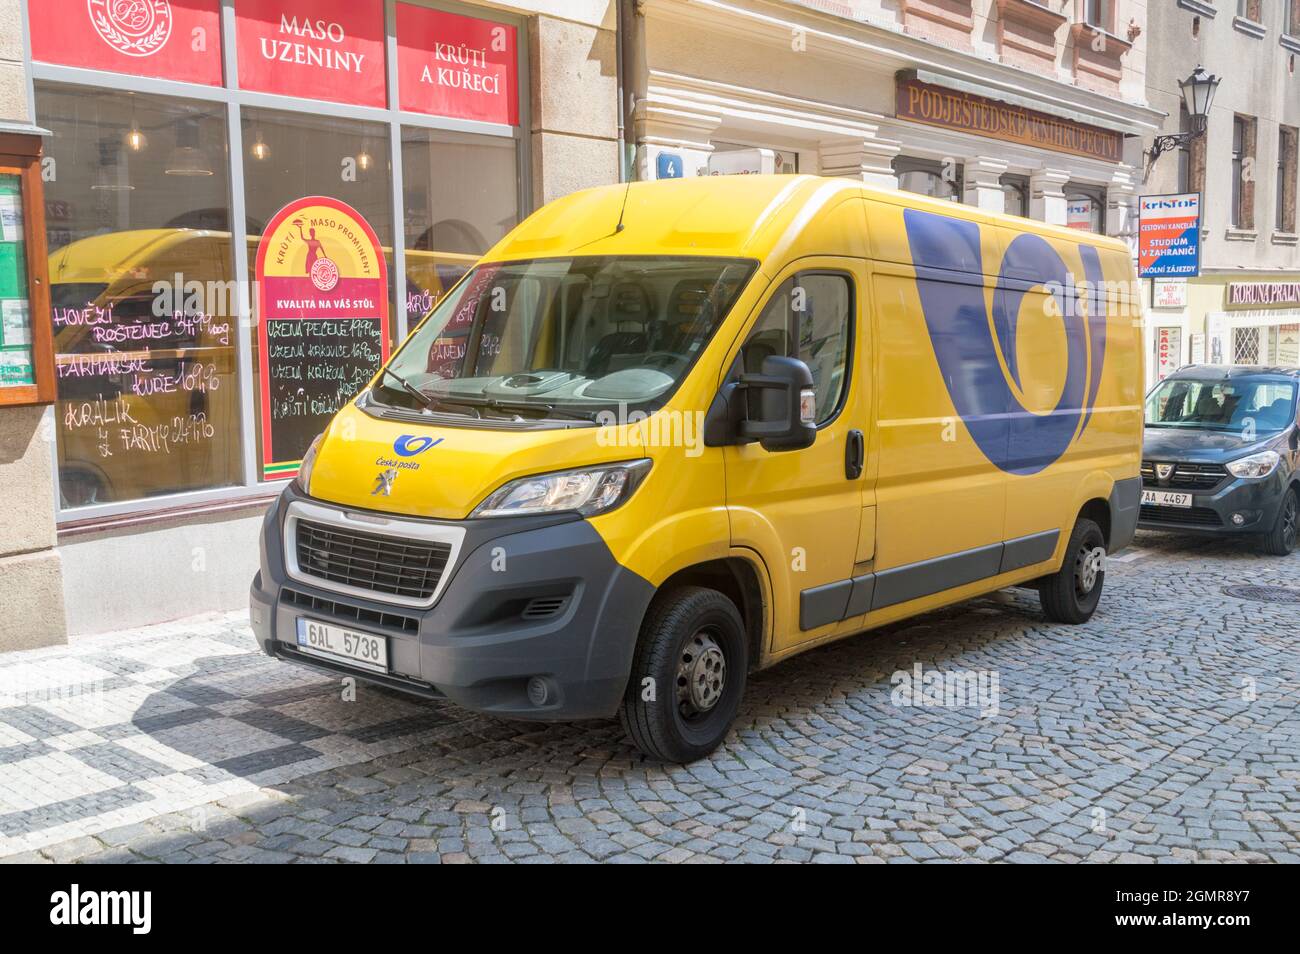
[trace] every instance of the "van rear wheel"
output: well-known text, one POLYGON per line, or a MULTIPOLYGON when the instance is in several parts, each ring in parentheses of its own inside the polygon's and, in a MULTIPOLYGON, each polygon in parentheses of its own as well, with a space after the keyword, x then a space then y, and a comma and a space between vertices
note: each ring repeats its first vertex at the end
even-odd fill
POLYGON ((748 665, 745 629, 740 614, 731 600, 717 590, 685 585, 662 593, 653 600, 642 626, 631 674, 619 715, 625 730, 636 746, 649 757, 668 762, 687 763, 712 753, 723 741, 736 714, 745 685, 748 665))
POLYGON ((1098 525, 1090 519, 1080 518, 1076 523, 1068 544, 1061 568, 1052 576, 1044 578, 1039 584, 1040 601, 1045 615, 1054 622, 1080 624, 1090 619, 1099 603, 1104 583, 1105 571, 1105 539, 1098 525))

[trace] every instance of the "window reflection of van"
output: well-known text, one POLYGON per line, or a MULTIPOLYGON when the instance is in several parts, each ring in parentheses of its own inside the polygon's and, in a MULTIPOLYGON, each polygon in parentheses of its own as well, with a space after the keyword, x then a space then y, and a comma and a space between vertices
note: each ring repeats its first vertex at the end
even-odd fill
POLYGON ((425 319, 363 392, 333 418, 264 520, 260 569, 250 590, 252 628, 268 655, 509 718, 548 720, 619 717, 635 744, 654 758, 689 762, 720 745, 737 713, 748 674, 820 644, 1004 587, 1034 586, 1049 620, 1083 624, 1102 599, 1106 552, 1126 546, 1138 520, 1142 355, 1133 263, 1120 241, 837 179, 757 175, 634 183, 571 194, 540 209, 503 238, 425 319))
MULTIPOLYGON (((240 389, 237 384, 237 290, 233 282, 230 234, 224 231, 177 227, 114 232, 83 238, 50 253, 51 304, 59 388, 59 471, 62 506, 73 507, 239 484, 242 480, 239 429, 240 389), (199 282, 203 293, 196 298, 185 288, 159 305, 155 282, 175 283, 179 275, 183 283, 199 282)), ((407 300, 432 304, 475 260, 475 256, 414 250, 407 252, 407 300)), ((249 258, 252 262, 260 236, 248 236, 249 258)))

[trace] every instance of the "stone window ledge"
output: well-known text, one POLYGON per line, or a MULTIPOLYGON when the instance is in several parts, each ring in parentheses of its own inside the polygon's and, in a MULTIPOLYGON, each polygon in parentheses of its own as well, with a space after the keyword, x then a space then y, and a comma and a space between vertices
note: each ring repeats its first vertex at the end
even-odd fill
POLYGON ((1177 0, 1178 6, 1188 10, 1198 15, 1212 20, 1217 14, 1217 8, 1211 3, 1204 0, 1177 0))
POLYGON ((1069 19, 1064 13, 1056 12, 1032 0, 996 0, 999 16, 1013 22, 1020 23, 1053 32, 1069 19))
POLYGON ((1230 227, 1225 232, 1224 237, 1226 241, 1237 242, 1252 242, 1258 239, 1258 231, 1255 229, 1245 229, 1230 227))
POLYGON ((1280 37, 1279 41, 1280 45, 1291 52, 1300 53, 1300 36, 1283 33, 1280 37))
POLYGON ((1271 237, 1271 241, 1273 245, 1295 246, 1300 244, 1300 234, 1290 232, 1274 231, 1271 237))
POLYGON ((1267 32, 1267 28, 1264 24, 1236 15, 1233 19, 1233 25, 1235 29, 1250 36, 1257 38, 1263 38, 1267 32))

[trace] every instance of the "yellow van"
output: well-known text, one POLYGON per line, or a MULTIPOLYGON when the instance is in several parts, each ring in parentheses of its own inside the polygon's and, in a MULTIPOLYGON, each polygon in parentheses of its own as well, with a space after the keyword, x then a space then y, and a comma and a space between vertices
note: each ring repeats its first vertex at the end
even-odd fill
POLYGON ((1126 246, 1111 239, 837 179, 802 176, 749 176, 636 183, 578 192, 542 208, 511 232, 430 312, 388 364, 312 445, 298 477, 267 514, 251 622, 266 653, 512 718, 561 720, 620 715, 630 737, 650 757, 687 762, 718 747, 737 713, 747 674, 829 641, 1014 584, 1036 587, 1049 620, 1081 624, 1093 614, 1102 592, 1106 555, 1131 541, 1139 510, 1143 366, 1134 275, 1126 246))

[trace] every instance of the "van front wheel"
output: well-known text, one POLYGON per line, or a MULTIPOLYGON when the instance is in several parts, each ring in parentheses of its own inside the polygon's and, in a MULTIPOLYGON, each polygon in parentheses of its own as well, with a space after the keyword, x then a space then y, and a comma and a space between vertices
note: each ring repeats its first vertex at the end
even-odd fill
POLYGON ((1104 584, 1105 570, 1105 541, 1099 526, 1092 520, 1081 518, 1077 522, 1071 535, 1061 568, 1053 575, 1042 580, 1039 585, 1040 600, 1045 615, 1053 622, 1080 624, 1089 620, 1098 605, 1104 584))
POLYGON ((638 748, 648 756, 666 762, 687 763, 710 753, 722 743, 736 714, 745 685, 748 663, 745 630, 740 614, 730 599, 714 589, 685 585, 659 594, 650 606, 642 628, 620 715, 625 731, 638 748))

